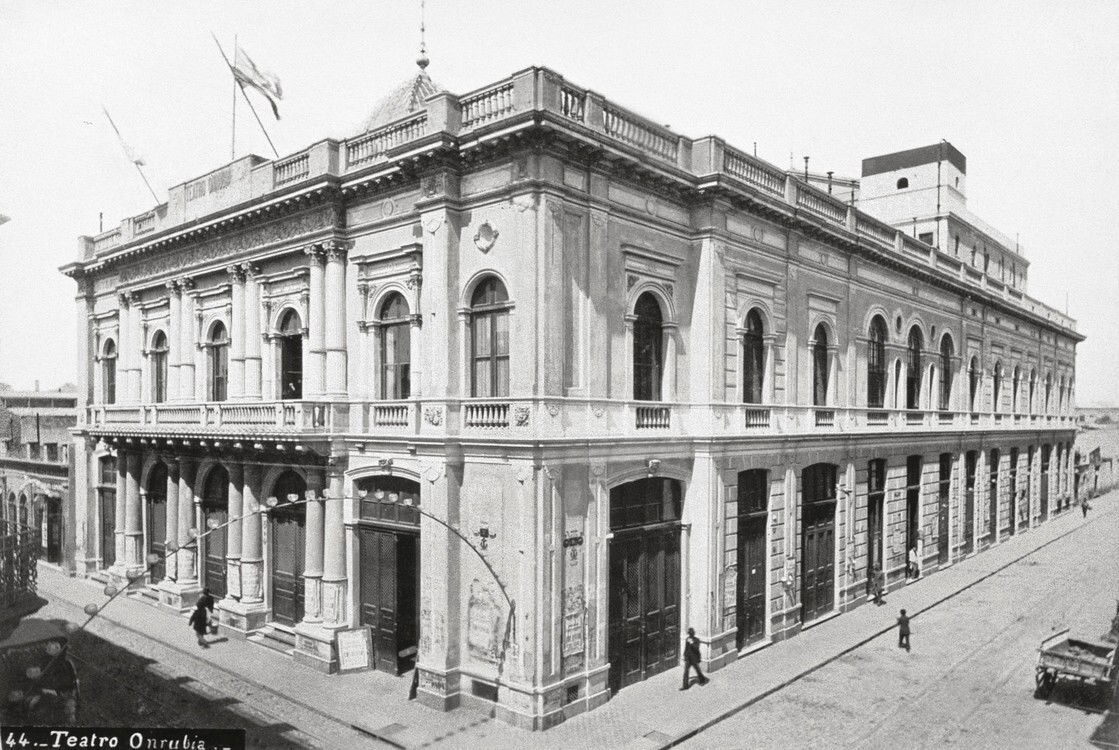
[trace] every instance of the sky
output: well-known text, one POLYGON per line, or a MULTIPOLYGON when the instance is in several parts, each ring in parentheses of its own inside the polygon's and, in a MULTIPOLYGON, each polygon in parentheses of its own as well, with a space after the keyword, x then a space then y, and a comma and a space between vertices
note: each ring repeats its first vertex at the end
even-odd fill
MULTIPOLYGON (((968 157, 968 208, 1021 243, 1031 266, 1028 293, 1075 318, 1087 340, 1078 347, 1077 395, 1080 405, 1119 405, 1119 346, 1107 343, 1119 329, 1119 250, 1113 225, 1119 211, 1115 181, 1119 117, 1119 3, 1108 0, 987 2, 903 1, 820 2, 533 0, 426 0, 426 37, 432 77, 451 92, 464 93, 537 63, 692 138, 714 133, 783 167, 809 156, 811 170, 858 176, 862 158, 948 139, 968 157)), ((419 0, 344 2, 69 2, 0 0, 0 213, 11 219, 0 226, 0 381, 21 388, 57 386, 75 377, 75 285, 56 270, 78 256, 78 238, 150 208, 155 203, 116 140, 100 108, 106 106, 125 138, 147 161, 146 172, 162 202, 169 187, 225 164, 231 153, 232 82, 210 32, 228 49, 234 40, 283 81, 282 120, 276 123, 261 100, 256 103, 282 156, 323 138, 353 136, 378 99, 414 71, 419 42, 419 0)), ((242 101, 237 110, 236 154, 273 155, 242 101)))

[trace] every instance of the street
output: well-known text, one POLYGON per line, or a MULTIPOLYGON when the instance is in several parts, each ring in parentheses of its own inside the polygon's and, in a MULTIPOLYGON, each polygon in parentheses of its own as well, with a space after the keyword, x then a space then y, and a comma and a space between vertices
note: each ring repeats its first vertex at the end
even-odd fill
MULTIPOLYGON (((1048 701, 1034 699, 1034 665, 1042 638, 1068 626, 1074 635, 1097 639, 1107 630, 1119 599, 1119 516, 1108 503, 1107 514, 912 619, 912 652, 898 649, 896 628, 699 734, 681 746, 690 748, 867 747, 1119 747, 1116 700, 1106 721, 1107 698, 1100 693, 1060 684, 1048 701)), ((884 623, 892 622, 899 612, 888 599, 880 609, 884 623)), ((717 672, 706 690, 719 690, 717 672)))

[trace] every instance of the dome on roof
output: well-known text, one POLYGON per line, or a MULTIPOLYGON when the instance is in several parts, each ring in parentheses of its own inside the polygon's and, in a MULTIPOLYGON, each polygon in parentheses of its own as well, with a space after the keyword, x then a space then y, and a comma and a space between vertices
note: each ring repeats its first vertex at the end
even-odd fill
POLYGON ((443 87, 434 82, 425 70, 426 65, 421 65, 419 72, 402 83, 380 100, 371 113, 364 121, 362 125, 363 132, 374 130, 422 109, 424 100, 434 94, 444 91, 443 87))

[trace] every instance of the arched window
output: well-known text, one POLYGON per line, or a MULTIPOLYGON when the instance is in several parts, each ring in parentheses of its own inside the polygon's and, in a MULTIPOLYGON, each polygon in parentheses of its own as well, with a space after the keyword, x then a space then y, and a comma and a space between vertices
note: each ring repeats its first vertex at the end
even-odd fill
POLYGON ((970 360, 968 371, 969 383, 969 405, 972 412, 978 411, 978 390, 980 379, 980 369, 976 356, 970 360))
POLYGON ((660 401, 662 397, 662 382, 664 362, 663 349, 663 314, 656 298, 651 292, 645 292, 638 299, 634 309, 635 319, 633 326, 633 357, 634 399, 645 401, 660 401))
POLYGON ((1018 411, 1019 391, 1020 371, 1019 366, 1015 366, 1012 375, 1012 390, 1011 413, 1016 414, 1018 411))
POLYGON ((919 328, 915 324, 909 332, 907 347, 907 371, 906 394, 906 409, 920 409, 919 403, 922 379, 922 370, 921 351, 923 347, 923 337, 919 328))
POLYGON ((826 329, 823 324, 819 324, 815 330, 812 347, 813 371, 813 405, 822 406, 827 404, 828 384, 829 386, 828 338, 826 329))
POLYGON ((939 409, 946 412, 950 407, 953 382, 952 367, 952 360, 954 353, 953 343, 950 336, 944 335, 940 349, 941 367, 939 409))
POLYGON ((875 316, 871 322, 868 338, 868 350, 867 354, 868 368, 867 391, 867 403, 870 408, 882 408, 885 404, 886 382, 886 360, 885 345, 887 337, 887 324, 881 316, 875 316))
POLYGON ((301 321, 298 313, 294 310, 289 309, 282 318, 279 332, 280 340, 280 399, 302 399, 302 357, 303 337, 301 321))
POLYGON ((509 305, 507 292, 503 284, 496 277, 488 277, 479 283, 472 295, 470 315, 472 351, 472 371, 471 394, 475 397, 507 397, 509 390, 509 305))
POLYGON ((1050 414, 1050 406, 1052 386, 1052 378, 1051 374, 1046 374, 1044 389, 1044 401, 1042 413, 1045 414, 1050 414))
POLYGON ((380 325, 381 399, 405 399, 410 397, 410 323, 409 308, 404 296, 398 293, 392 293, 381 306, 379 318, 380 325))
POLYGON ((992 411, 997 412, 1001 411, 1000 397, 1001 395, 1001 382, 1003 375, 1001 362, 997 362, 994 369, 992 387, 993 385, 993 394, 992 411))
POLYGON ((150 353, 151 371, 151 394, 153 403, 162 403, 167 399, 168 347, 167 336, 160 330, 154 336, 150 353))
POLYGON ((213 401, 225 401, 228 394, 228 361, 229 341, 226 329, 223 323, 217 321, 212 328, 208 345, 209 385, 209 398, 213 401))
POLYGON ((906 177, 898 178, 896 185, 897 189, 904 189, 909 187, 909 182, 906 177))
POLYGON ((1029 378, 1028 403, 1028 411, 1032 414, 1036 413, 1037 409, 1037 404, 1035 403, 1036 383, 1036 371, 1031 370, 1029 378))
POLYGON ((116 388, 117 353, 115 342, 109 339, 104 346, 102 362, 102 399, 105 404, 115 404, 116 388))
POLYGON ((754 309, 747 314, 746 321, 746 330, 743 337, 743 354, 744 352, 742 393, 744 403, 758 404, 762 402, 765 362, 763 322, 758 311, 754 309))

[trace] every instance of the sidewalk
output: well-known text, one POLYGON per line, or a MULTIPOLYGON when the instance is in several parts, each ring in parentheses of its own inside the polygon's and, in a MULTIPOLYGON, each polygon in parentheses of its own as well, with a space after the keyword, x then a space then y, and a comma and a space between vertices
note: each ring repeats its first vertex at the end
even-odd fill
MULTIPOLYGON (((1046 524, 889 594, 886 607, 866 605, 811 627, 792 639, 763 648, 714 673, 710 685, 679 692, 680 672, 676 669, 622 690, 604 706, 576 717, 546 732, 530 733, 501 723, 478 711, 463 709, 443 714, 407 700, 411 677, 396 678, 377 671, 329 676, 297 665, 285 656, 250 643, 232 640, 205 651, 199 650, 182 619, 139 601, 117 599, 101 617, 233 674, 275 694, 401 747, 463 747, 520 748, 529 745, 542 748, 605 747, 645 750, 669 747, 690 737, 707 726, 741 710, 875 638, 892 631, 898 608, 906 608, 912 617, 974 585, 1043 546, 1118 513, 1114 492, 1099 498, 1086 521, 1076 507, 1046 524)), ((78 606, 105 600, 98 586, 89 581, 67 578, 50 568, 40 567, 40 595, 66 600, 78 606)))

